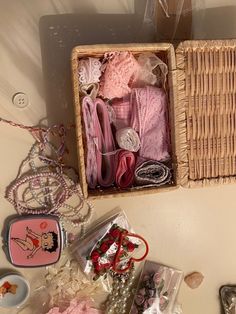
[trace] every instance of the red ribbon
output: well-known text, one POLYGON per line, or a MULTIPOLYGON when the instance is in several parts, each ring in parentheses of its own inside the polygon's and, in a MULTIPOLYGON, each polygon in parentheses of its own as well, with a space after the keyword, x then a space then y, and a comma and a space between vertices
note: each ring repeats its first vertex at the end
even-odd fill
POLYGON ((113 267, 112 267, 114 272, 119 273, 124 273, 128 271, 132 266, 134 262, 140 262, 144 260, 148 254, 149 250, 149 246, 146 240, 141 236, 137 234, 130 233, 127 231, 125 231, 121 233, 118 246, 118 249, 115 256, 114 261, 113 267), (128 236, 140 239, 144 244, 146 248, 144 255, 139 258, 131 257, 128 262, 126 267, 122 269, 119 269, 118 266, 119 262, 119 258, 121 254, 122 244, 123 240, 128 236))

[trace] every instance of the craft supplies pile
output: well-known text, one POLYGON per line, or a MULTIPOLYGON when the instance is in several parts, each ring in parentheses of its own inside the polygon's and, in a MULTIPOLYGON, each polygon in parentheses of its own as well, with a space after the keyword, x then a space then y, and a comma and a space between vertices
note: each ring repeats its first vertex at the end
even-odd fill
MULTIPOLYGON (((91 203, 83 196, 76 171, 70 166, 65 164, 64 156, 68 151, 66 145, 66 136, 68 128, 62 125, 58 125, 48 128, 26 127, 1 118, 1 122, 29 131, 35 140, 29 153, 20 166, 17 176, 7 188, 5 196, 16 211, 17 215, 7 219, 2 233, 5 252, 10 263, 17 267, 48 267, 45 275, 40 286, 33 290, 31 286, 26 279, 16 280, 16 276, 2 278, 0 289, 0 307, 20 307, 19 313, 28 307, 31 314, 60 313, 66 314, 95 313, 125 314, 130 312, 130 301, 134 300, 132 308, 133 313, 147 313, 154 310, 158 313, 172 313, 182 273, 167 267, 159 268, 158 264, 154 263, 155 269, 148 272, 150 288, 140 297, 143 287, 134 296, 135 279, 138 274, 138 264, 146 273, 145 266, 141 263, 148 257, 149 247, 147 241, 133 230, 124 212, 119 209, 114 210, 103 217, 92 225, 87 227, 93 212, 91 203), (53 265, 59 264, 61 260, 67 258, 61 269, 57 272, 53 265), (103 301, 95 301, 96 296, 103 294, 103 301), (37 300, 42 300, 38 291, 44 291, 44 298, 43 302, 37 300), (32 301, 30 296, 30 292, 36 295, 36 301, 32 301), (179 274, 178 281, 176 277, 171 282, 172 274, 179 274)), ((142 157, 132 155, 131 161, 138 176, 146 183, 147 178, 141 175, 144 168, 159 166, 159 161, 149 159, 144 161, 137 168, 136 159, 142 157)), ((142 149, 139 133, 132 128, 127 134, 134 135, 134 141, 129 143, 137 151, 142 149)), ((91 105, 83 107, 90 110, 94 104, 92 98, 86 96, 83 103, 91 105)), ((119 153, 120 158, 125 158, 131 151, 123 149, 119 153)), ((149 86, 148 97, 153 89, 159 88, 149 86)), ((94 103, 103 105, 103 101, 98 99, 94 103)), ((121 139, 124 129, 118 129, 121 139)), ((102 181, 110 182, 109 178, 105 176, 102 181)), ((163 149, 162 156, 167 155, 167 150, 163 149)), ((110 127, 110 121, 103 130, 110 127)), ((106 163, 113 169, 110 161, 106 163)), ((115 157, 110 154, 109 159, 115 157)), ((130 177, 134 176, 131 170, 130 177)), ((117 162, 122 163, 121 159, 117 162)))
POLYGON ((128 51, 117 51, 106 53, 99 57, 84 57, 79 60, 78 75, 81 96, 82 116, 82 121, 85 133, 86 161, 86 176, 89 189, 104 188, 114 186, 121 189, 136 188, 170 184, 172 179, 170 138, 168 110, 168 97, 165 91, 167 81, 168 67, 156 54, 147 52, 135 55, 128 51))

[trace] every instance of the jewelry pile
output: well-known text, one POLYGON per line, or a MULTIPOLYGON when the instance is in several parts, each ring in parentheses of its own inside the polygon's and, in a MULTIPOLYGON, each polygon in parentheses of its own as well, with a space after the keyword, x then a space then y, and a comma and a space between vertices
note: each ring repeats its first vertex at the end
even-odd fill
POLYGON ((64 164, 63 157, 68 152, 65 141, 66 141, 67 129, 62 125, 56 125, 50 128, 44 128, 28 127, 14 123, 10 121, 1 119, 1 121, 9 124, 18 127, 28 130, 36 140, 22 164, 16 178, 7 189, 5 197, 14 207, 19 215, 53 215, 59 217, 63 223, 68 225, 69 228, 74 227, 78 227, 83 228, 89 221, 92 215, 92 206, 88 201, 84 199, 81 188, 78 182, 78 177, 74 169, 64 164), (53 143, 54 139, 58 141, 57 145, 53 143))
MULTIPOLYGON (((49 310, 48 314, 86 313, 91 314, 126 314, 129 310, 128 304, 132 296, 135 275, 136 263, 146 259, 150 247, 144 238, 133 231, 124 212, 117 210, 104 217, 97 224, 86 231, 84 227, 89 221, 92 215, 92 205, 83 196, 76 171, 64 163, 64 156, 68 151, 65 144, 67 129, 62 125, 57 125, 50 128, 43 128, 27 127, 1 118, 0 121, 28 130, 36 140, 31 148, 28 155, 22 163, 16 178, 6 190, 6 199, 13 205, 19 216, 8 224, 7 237, 6 241, 11 264, 22 267, 47 266, 45 282, 40 289, 46 291, 49 299, 43 310, 49 310), (102 312, 92 305, 91 300, 104 293, 106 301, 102 305, 102 312), (68 230, 75 228, 81 232, 80 237, 69 236, 64 230, 64 224, 68 230), (63 252, 63 248, 69 238, 71 246, 63 252)), ((133 314, 145 313, 148 309, 163 313, 170 313, 173 308, 182 275, 179 271, 151 262, 146 262, 141 277, 139 286, 131 309, 133 314)))

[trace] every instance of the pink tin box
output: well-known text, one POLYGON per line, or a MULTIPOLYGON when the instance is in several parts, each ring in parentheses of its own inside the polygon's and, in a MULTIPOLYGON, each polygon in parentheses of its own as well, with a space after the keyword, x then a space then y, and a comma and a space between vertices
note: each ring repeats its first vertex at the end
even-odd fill
POLYGON ((25 217, 16 218, 10 221, 6 239, 7 253, 10 261, 14 266, 21 267, 37 267, 44 266, 56 263, 59 259, 66 240, 66 234, 64 230, 61 226, 58 219, 52 216, 23 216, 25 217))

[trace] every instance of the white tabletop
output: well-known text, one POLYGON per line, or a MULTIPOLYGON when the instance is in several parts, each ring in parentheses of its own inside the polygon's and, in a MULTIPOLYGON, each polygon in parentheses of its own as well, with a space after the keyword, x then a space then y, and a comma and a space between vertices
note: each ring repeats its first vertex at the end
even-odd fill
MULTIPOLYGON (((47 16, 40 20, 42 16, 63 13, 118 13, 133 14, 135 9, 133 1, 117 0, 76 1, 30 0, 14 0, 8 1, 0 0, 0 117, 30 125, 37 124, 41 119, 48 118, 49 124, 62 122, 67 123, 73 121, 73 108, 68 73, 70 64, 68 47, 83 43, 85 28, 81 28, 77 18, 70 18, 66 16, 47 16), (12 96, 18 92, 25 92, 29 99, 29 105, 24 109, 17 108, 12 102, 12 96)), ((186 274, 193 271, 201 271, 205 277, 203 284, 196 290, 190 290, 183 282, 179 296, 179 301, 182 305, 184 314, 197 314, 202 313, 215 314, 220 312, 218 292, 221 285, 229 283, 236 283, 234 252, 235 226, 236 216, 234 198, 236 185, 190 190, 181 188, 171 192, 152 195, 111 199, 94 202, 97 217, 118 206, 125 210, 135 230, 146 238, 150 245, 149 259, 170 265, 183 270, 186 274)), ((1 167, 0 194, 0 227, 2 227, 4 219, 15 212, 13 208, 4 198, 5 188, 15 178, 20 163, 26 155, 33 141, 27 132, 4 125, 0 123, 0 145, 1 149, 0 160, 1 167)), ((109 29, 106 35, 110 42, 135 41, 143 31, 133 25, 137 22, 135 17, 124 19, 125 23, 129 23, 130 34, 123 33, 118 16, 103 21, 109 29), (112 28, 109 24, 117 24, 112 28)), ((203 13, 198 10, 194 11, 194 33, 196 38, 217 37, 217 31, 214 27, 217 8, 203 13), (211 33, 205 28, 209 22, 211 33)), ((96 37, 98 42, 102 42, 104 34, 96 33, 93 19, 87 18, 86 23, 90 33, 86 38, 90 43, 96 37)), ((229 30, 233 33, 233 28, 226 21, 227 17, 221 18, 217 25, 221 36, 230 37, 229 30)), ((28 279, 37 277, 39 270, 33 269, 20 270, 28 279)), ((1 270, 12 268, 1 250, 0 254, 1 270)), ((76 150, 74 146, 74 136, 71 135, 71 163, 76 165, 76 150)), ((219 6, 226 1, 200 1, 202 6, 219 6)), ((226 8, 223 12, 229 12, 230 17, 235 10, 226 8)), ((232 5, 235 1, 227 1, 227 5, 232 5)), ((0 313, 5 314, 5 310, 0 309, 0 313)))

